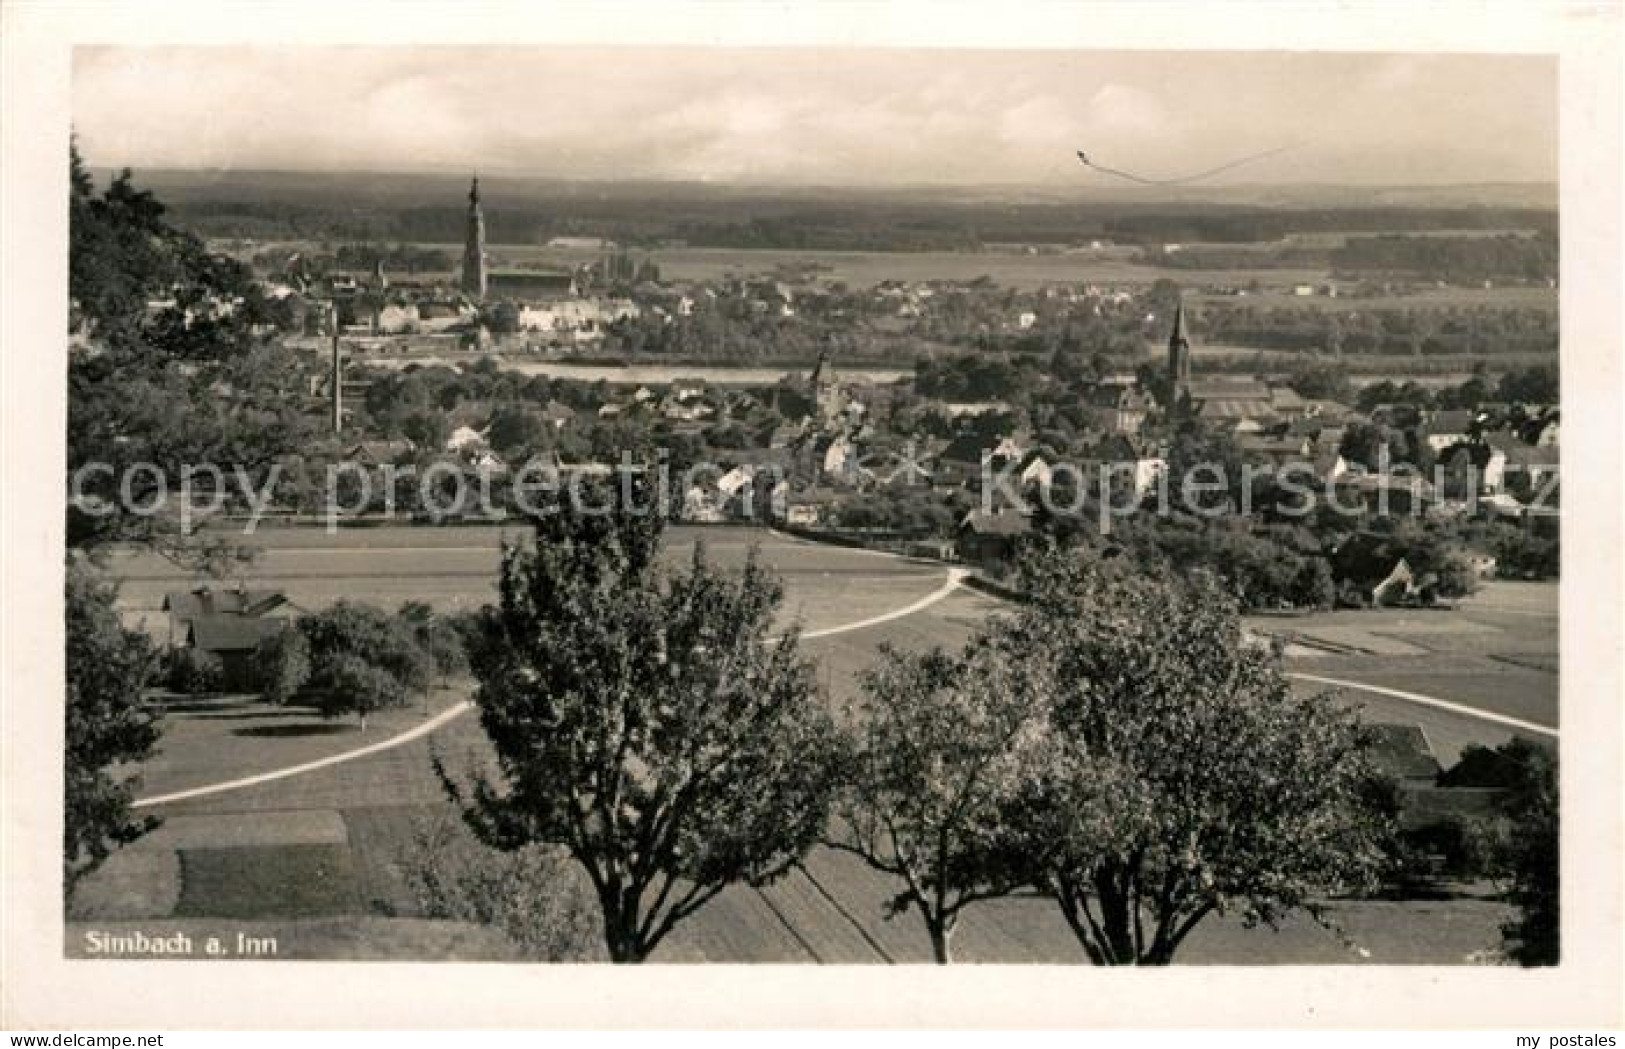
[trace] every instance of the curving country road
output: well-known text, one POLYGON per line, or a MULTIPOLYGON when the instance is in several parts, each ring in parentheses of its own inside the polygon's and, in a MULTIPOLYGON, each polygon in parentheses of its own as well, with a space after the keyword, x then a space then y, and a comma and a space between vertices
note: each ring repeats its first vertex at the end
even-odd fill
MULTIPOLYGON (((1560 735, 1557 727, 1475 705, 1471 702, 1377 683, 1354 676, 1291 670, 1285 674, 1292 681, 1358 693, 1364 706, 1375 698, 1379 718, 1398 704, 1413 711, 1444 757, 1469 743, 1494 744, 1512 733, 1555 740, 1560 735)), ((374 756, 431 734, 474 708, 466 700, 445 709, 422 723, 375 743, 315 759, 208 784, 156 794, 136 800, 135 807, 148 808, 245 789, 374 756)), ((869 615, 803 631, 804 640, 842 637, 841 646, 828 652, 835 663, 864 661, 880 638, 890 638, 890 631, 880 631, 878 637, 846 638, 916 616, 958 594, 967 571, 956 567, 947 569, 941 586, 916 600, 869 615)), ((774 536, 782 542, 815 551, 813 576, 844 575, 849 570, 840 557, 832 561, 815 556, 820 546, 791 538, 774 536)), ((885 556, 911 569, 904 579, 929 578, 919 564, 870 551, 841 551, 843 555, 885 556)), ((468 547, 412 547, 412 553, 474 552, 468 547)), ((389 554, 406 552, 406 547, 388 546, 389 554)), ((481 553, 489 553, 490 547, 474 547, 481 553)), ((925 629, 944 625, 936 621, 925 629)))
MULTIPOLYGON (((438 713, 421 724, 381 741, 362 747, 287 767, 197 787, 141 798, 132 803, 134 808, 145 808, 229 792, 305 774, 371 756, 411 742, 430 734, 449 722, 473 709, 473 703, 464 701, 438 713)), ((917 614, 950 597, 968 573, 961 568, 948 568, 944 582, 938 589, 907 605, 870 617, 804 632, 801 637, 810 640, 861 631, 917 614)))

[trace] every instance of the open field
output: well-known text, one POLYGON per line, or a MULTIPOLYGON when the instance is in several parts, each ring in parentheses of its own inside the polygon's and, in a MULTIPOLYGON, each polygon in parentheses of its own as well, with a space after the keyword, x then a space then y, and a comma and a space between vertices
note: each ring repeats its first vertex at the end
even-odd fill
MULTIPOLYGON (((667 282, 714 282, 730 278, 770 277, 785 272, 806 272, 825 283, 841 283, 858 290, 889 281, 972 281, 985 276, 1003 287, 1029 291, 1051 285, 1099 284, 1123 287, 1144 287, 1164 278, 1191 289, 1194 300, 1342 312, 1387 308, 1480 306, 1558 310, 1559 290, 1553 287, 1512 285, 1422 288, 1410 293, 1368 298, 1295 296, 1290 289, 1299 284, 1321 285, 1334 280, 1332 270, 1322 266, 1162 266, 1136 261, 1140 248, 1122 245, 1032 253, 1016 250, 894 252, 682 247, 635 249, 634 255, 656 262, 667 282), (1232 296, 1202 294, 1195 287, 1201 285, 1244 286, 1256 281, 1260 288, 1241 301, 1232 296)), ((495 268, 561 270, 599 262, 612 250, 497 244, 489 246, 495 268)), ((425 271, 413 275, 414 280, 456 283, 457 271, 425 271)), ((1263 259, 1280 244, 1223 245, 1224 251, 1255 250, 1263 259)), ((316 250, 320 246, 306 242, 266 242, 256 247, 316 250)), ((422 248, 445 249, 445 244, 422 244, 422 248)))
POLYGON ((1560 305, 1560 290, 1554 287, 1519 285, 1480 287, 1419 288, 1415 291, 1367 298, 1344 295, 1333 297, 1322 295, 1299 296, 1292 293, 1286 282, 1261 281, 1267 285, 1278 283, 1281 287, 1268 287, 1243 297, 1192 292, 1191 299, 1198 304, 1244 305, 1256 309, 1274 308, 1311 309, 1325 313, 1347 314, 1387 309, 1416 308, 1460 308, 1483 307, 1503 309, 1541 309, 1556 314, 1560 305))
MULTIPOLYGON (((128 621, 165 632, 168 619, 159 612, 165 592, 203 585, 281 589, 303 610, 317 610, 342 599, 362 600, 393 611, 407 601, 423 601, 442 611, 470 610, 496 598, 495 585, 503 541, 519 542, 526 534, 519 528, 464 526, 430 527, 393 526, 342 529, 330 534, 320 529, 269 527, 237 540, 260 549, 259 558, 228 581, 210 581, 150 552, 118 552, 111 559, 107 572, 121 581, 119 604, 128 621)), ((940 585, 943 567, 822 545, 807 546, 776 539, 760 529, 725 527, 671 529, 665 555, 674 562, 690 558, 696 543, 703 543, 710 558, 725 566, 741 566, 753 547, 787 581, 786 625, 799 621, 806 630, 858 619, 909 603, 940 585)))
MULTIPOLYGON (((1143 264, 1130 260, 1137 248, 1114 246, 1032 254, 1020 251, 923 251, 913 252, 835 251, 806 249, 666 247, 633 250, 634 255, 654 261, 664 282, 711 282, 733 277, 773 276, 783 269, 812 269, 825 283, 842 282, 852 288, 867 288, 886 281, 971 281, 985 276, 1005 287, 1027 290, 1058 284, 1106 284, 1118 286, 1145 286, 1163 278, 1182 283, 1245 284, 1255 279, 1263 285, 1289 287, 1294 284, 1325 282, 1329 273, 1323 268, 1176 268, 1143 264)), ((600 261, 613 250, 550 247, 542 245, 491 244, 488 249, 496 268, 562 269, 600 261)), ((301 250, 315 246, 309 242, 267 241, 255 244, 256 249, 281 248, 301 250)), ((454 272, 422 272, 414 276, 420 280, 455 281, 454 272)), ((424 244, 419 247, 446 250, 445 244, 424 244)))
MULTIPOLYGON (((143 798, 206 786, 325 758, 340 759, 313 771, 151 806, 167 825, 113 857, 81 890, 68 931, 68 953, 82 956, 87 932, 187 930, 195 939, 212 934, 274 937, 284 958, 512 959, 513 945, 487 928, 418 918, 401 876, 414 824, 447 811, 429 759, 437 752, 455 769, 484 761, 490 752, 474 715, 453 716, 436 730, 348 761, 343 756, 369 744, 384 744, 466 699, 471 685, 461 681, 416 707, 373 717, 366 733, 301 707, 277 708, 240 696, 171 704, 161 755, 141 768, 143 798)), ((1557 723, 1557 674, 1497 657, 1553 660, 1557 646, 1556 587, 1497 583, 1455 612, 1340 613, 1265 622, 1309 636, 1324 635, 1349 654, 1294 657, 1287 670, 1405 689, 1554 727, 1557 723)), ((668 557, 683 557, 701 536, 718 562, 737 566, 754 544, 786 580, 789 613, 810 631, 805 646, 832 705, 842 707, 882 641, 903 648, 958 645, 1003 603, 963 587, 903 615, 942 586, 944 566, 831 547, 746 529, 675 529, 668 557), (877 617, 859 630, 831 631, 877 617)), ((917 917, 883 918, 883 905, 896 887, 850 857, 821 849, 774 886, 730 888, 672 936, 656 961, 923 962, 930 957, 917 917)), ((397 529, 268 532, 253 584, 285 586, 311 605, 362 594, 383 604, 408 597, 432 598, 458 608, 486 598, 501 536, 497 529, 397 529), (380 598, 377 583, 403 576, 380 598)), ((1294 920, 1277 932, 1214 920, 1196 934, 1182 959, 1192 963, 1462 963, 1495 944, 1506 906, 1468 892, 1442 901, 1333 901, 1332 913, 1355 947, 1308 921, 1294 920)), ((987 904, 968 911, 955 946, 964 961, 1083 962, 1053 903, 1032 899, 987 904)), ((1468 743, 1499 743, 1509 731, 1462 712, 1434 709, 1350 689, 1339 700, 1364 706, 1373 719, 1421 723, 1445 763, 1468 743)), ((145 598, 186 580, 132 557, 114 566, 136 574, 124 592, 145 598)), ((1299 682, 1300 695, 1318 694, 1322 686, 1299 682)))
MULTIPOLYGON (((1031 289, 1050 284, 1099 283, 1121 285, 1147 285, 1164 278, 1187 283, 1244 283, 1256 279, 1265 284, 1289 284, 1325 280, 1325 270, 1276 268, 1191 270, 1144 265, 1130 261, 1120 247, 1061 254, 1032 254, 1013 252, 845 252, 763 249, 657 248, 644 253, 659 266, 664 280, 709 281, 731 276, 769 275, 780 267, 819 266, 823 280, 843 282, 854 288, 869 287, 888 280, 917 281, 969 281, 985 275, 1006 288, 1031 289)), ((602 252, 493 244, 492 254, 527 266, 542 267, 578 264, 602 258, 602 252)))

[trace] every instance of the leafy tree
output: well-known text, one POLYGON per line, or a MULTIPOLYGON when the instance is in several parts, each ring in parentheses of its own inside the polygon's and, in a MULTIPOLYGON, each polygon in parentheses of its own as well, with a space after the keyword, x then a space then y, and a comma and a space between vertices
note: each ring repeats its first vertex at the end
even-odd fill
POLYGON ((304 634, 297 630, 285 630, 262 640, 257 647, 253 659, 253 678, 267 701, 285 705, 306 685, 311 673, 309 646, 304 634))
POLYGON ((1556 404, 1560 398, 1560 381, 1558 368, 1554 365, 1537 365, 1526 369, 1509 371, 1502 375, 1497 388, 1498 399, 1511 403, 1532 404, 1556 404))
POLYGON ((1483 402, 1491 399, 1489 387, 1484 376, 1475 374, 1458 386, 1439 389, 1435 399, 1436 407, 1443 410, 1456 409, 1474 410, 1483 402))
POLYGON ((367 605, 346 600, 300 619, 299 628, 308 643, 312 687, 330 692, 340 687, 336 677, 340 661, 347 657, 357 659, 391 676, 400 686, 399 694, 402 700, 407 692, 424 693, 433 682, 434 661, 419 645, 410 627, 399 618, 367 605))
POLYGON ((1381 404, 1404 405, 1419 409, 1433 408, 1434 398, 1429 389, 1414 382, 1396 384, 1389 379, 1361 387, 1354 403, 1359 411, 1368 413, 1381 404))
POLYGON ((368 715, 380 709, 403 705, 406 700, 406 690, 397 677, 381 667, 351 653, 340 653, 324 666, 323 679, 327 687, 319 696, 318 705, 325 717, 334 717, 347 713, 356 713, 362 731, 366 731, 368 715))
POLYGON ((1560 571, 1560 543, 1556 538, 1548 539, 1524 532, 1521 528, 1507 527, 1495 536, 1492 549, 1497 559, 1497 570, 1503 577, 1541 579, 1558 577, 1560 571))
POLYGON ((443 448, 450 434, 449 421, 444 413, 435 411, 415 411, 406 416, 401 423, 399 431, 419 449, 433 451, 443 448))
POLYGON ((399 615, 408 625, 419 646, 431 658, 436 673, 442 682, 469 670, 465 636, 458 626, 451 618, 438 614, 427 603, 412 601, 402 605, 399 615))
POLYGON ((1467 558, 1454 550, 1439 556, 1432 569, 1432 584, 1438 596, 1446 598, 1458 598, 1471 595, 1479 589, 1479 575, 1467 558))
POLYGON ((1514 826, 1506 859, 1511 881, 1510 898, 1520 913, 1502 928, 1510 957, 1526 966, 1556 965, 1560 958, 1560 808, 1557 758, 1552 751, 1515 739, 1499 749, 1518 769, 1502 807, 1514 826))
POLYGON ((1295 365, 1287 379, 1287 384, 1304 398, 1330 400, 1347 403, 1353 399, 1354 391, 1345 368, 1338 364, 1314 362, 1295 365))
POLYGON ((634 494, 638 502, 598 515, 565 510, 535 519, 535 548, 506 550, 500 579, 501 606, 484 610, 472 659, 482 724, 495 748, 500 772, 494 782, 481 775, 468 792, 440 770, 447 788, 483 841, 509 852, 533 843, 562 844, 583 865, 600 902, 606 950, 614 962, 643 962, 673 927, 733 882, 761 885, 784 874, 823 834, 829 807, 833 727, 819 700, 812 668, 801 656, 796 631, 770 636, 783 588, 752 556, 738 576, 721 572, 697 549, 687 570, 665 569, 657 559, 663 519, 645 511, 650 493, 634 494))
POLYGON ((1328 609, 1332 607, 1336 599, 1336 588, 1329 562, 1324 557, 1312 556, 1303 560, 1293 581, 1290 602, 1299 608, 1328 609))
POLYGON ((913 909, 924 920, 938 964, 951 961, 951 939, 962 910, 972 902, 1004 896, 1024 884, 1027 875, 1013 859, 1002 815, 1036 771, 1044 721, 1040 699, 1017 678, 1009 655, 983 640, 974 641, 960 656, 937 650, 912 655, 883 648, 879 663, 862 676, 864 699, 846 739, 848 760, 832 846, 856 854, 875 869, 900 879, 905 887, 889 904, 887 917, 913 909))
POLYGON ((487 439, 492 448, 500 452, 507 453, 533 445, 542 439, 545 425, 542 420, 522 407, 516 405, 500 407, 493 412, 487 434, 487 439))
POLYGON ((1226 432, 1207 427, 1198 417, 1188 416, 1180 420, 1172 441, 1168 457, 1169 498, 1179 505, 1185 504, 1187 494, 1184 487, 1188 478, 1193 487, 1189 494, 1190 509, 1211 510, 1227 505, 1239 506, 1242 500, 1241 491, 1243 455, 1233 436, 1226 432), (1207 484, 1213 484, 1214 490, 1207 490, 1207 484))
POLYGON ((1408 450, 1403 433, 1385 425, 1359 421, 1350 424, 1345 431, 1338 452, 1347 460, 1375 470, 1406 460, 1408 450))
POLYGON ((170 650, 162 660, 165 685, 173 692, 194 696, 218 692, 222 686, 223 667, 219 658, 210 653, 189 647, 182 647, 170 650))
POLYGON ((1370 769, 1357 719, 1324 700, 1295 698, 1270 654, 1242 644, 1237 608, 1200 576, 1189 583, 1071 557, 1026 566, 1034 600, 1008 623, 1007 650, 1021 654, 1030 689, 1054 694, 1049 770, 1011 817, 1025 832, 1033 879, 1052 895, 1086 953, 1097 964, 1168 964, 1190 932, 1212 913, 1237 912, 1248 922, 1272 923, 1296 908, 1320 917, 1324 894, 1372 886, 1384 864, 1387 828, 1368 800, 1370 769))
POLYGON ((223 542, 208 544, 180 532, 171 513, 132 513, 130 504, 145 506, 167 489, 172 495, 187 464, 214 464, 229 474, 241 469, 257 491, 278 459, 303 445, 315 425, 287 390, 302 388, 310 366, 296 352, 250 335, 241 309, 228 316, 210 314, 211 304, 258 296, 240 265, 209 256, 196 238, 167 224, 164 206, 123 173, 98 197, 75 149, 70 155, 70 294, 89 331, 90 349, 68 355, 68 481, 87 468, 66 516, 69 547, 87 550, 114 541, 136 541, 191 567, 217 569, 228 555, 223 542), (147 320, 148 297, 173 297, 178 307, 147 320), (121 483, 130 482, 130 501, 121 500, 121 483), (197 319, 185 322, 185 310, 196 307, 197 319))
POLYGON ((484 319, 487 328, 492 334, 501 335, 516 334, 520 329, 520 311, 516 304, 509 302, 500 302, 491 308, 484 319))
POLYGON ((156 654, 143 636, 124 629, 113 606, 114 591, 97 581, 84 565, 74 562, 68 566, 66 591, 64 869, 66 891, 70 896, 77 883, 105 860, 113 848, 131 842, 157 825, 157 819, 132 817, 131 804, 137 780, 113 773, 113 768, 150 757, 159 736, 155 717, 142 703, 143 690, 157 667, 156 654))

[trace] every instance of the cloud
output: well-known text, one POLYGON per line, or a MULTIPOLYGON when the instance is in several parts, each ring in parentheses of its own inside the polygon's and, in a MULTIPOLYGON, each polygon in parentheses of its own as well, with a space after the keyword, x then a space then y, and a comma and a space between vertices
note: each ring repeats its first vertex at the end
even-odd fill
POLYGON ((1108 135, 1126 135, 1132 138, 1142 139, 1165 133, 1170 125, 1169 112, 1160 100, 1148 90, 1112 83, 1101 86, 1090 98, 1086 110, 1086 117, 1090 131, 1108 135))
MULTIPOLYGON (((582 178, 685 178, 838 183, 1017 182, 1076 177, 1058 170, 1079 147, 1157 172, 1185 170, 1306 138, 1317 144, 1279 167, 1283 177, 1331 181, 1550 179, 1556 174, 1556 63, 1526 56, 1300 55, 1276 53, 1024 52, 554 48, 93 48, 76 54, 73 118, 88 160, 108 166, 439 170, 458 169, 582 178)), ((1269 181, 1275 168, 1260 166, 1247 177, 1269 181)))

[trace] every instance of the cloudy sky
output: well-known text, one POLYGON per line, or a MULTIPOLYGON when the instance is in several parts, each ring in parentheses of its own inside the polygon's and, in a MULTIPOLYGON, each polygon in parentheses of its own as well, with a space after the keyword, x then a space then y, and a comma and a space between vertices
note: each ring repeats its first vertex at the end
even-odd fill
POLYGON ((1072 153, 1085 148, 1100 163, 1155 178, 1177 177, 1261 151, 1293 147, 1215 179, 1220 183, 1332 182, 1413 184, 1557 179, 1557 67, 1551 58, 1495 55, 1369 55, 1250 52, 1007 52, 864 50, 493 48, 86 48, 76 52, 72 105, 82 151, 95 166, 303 170, 462 171, 569 178, 703 179, 741 183, 848 184, 1062 184, 1106 177, 1081 170, 1072 153))

